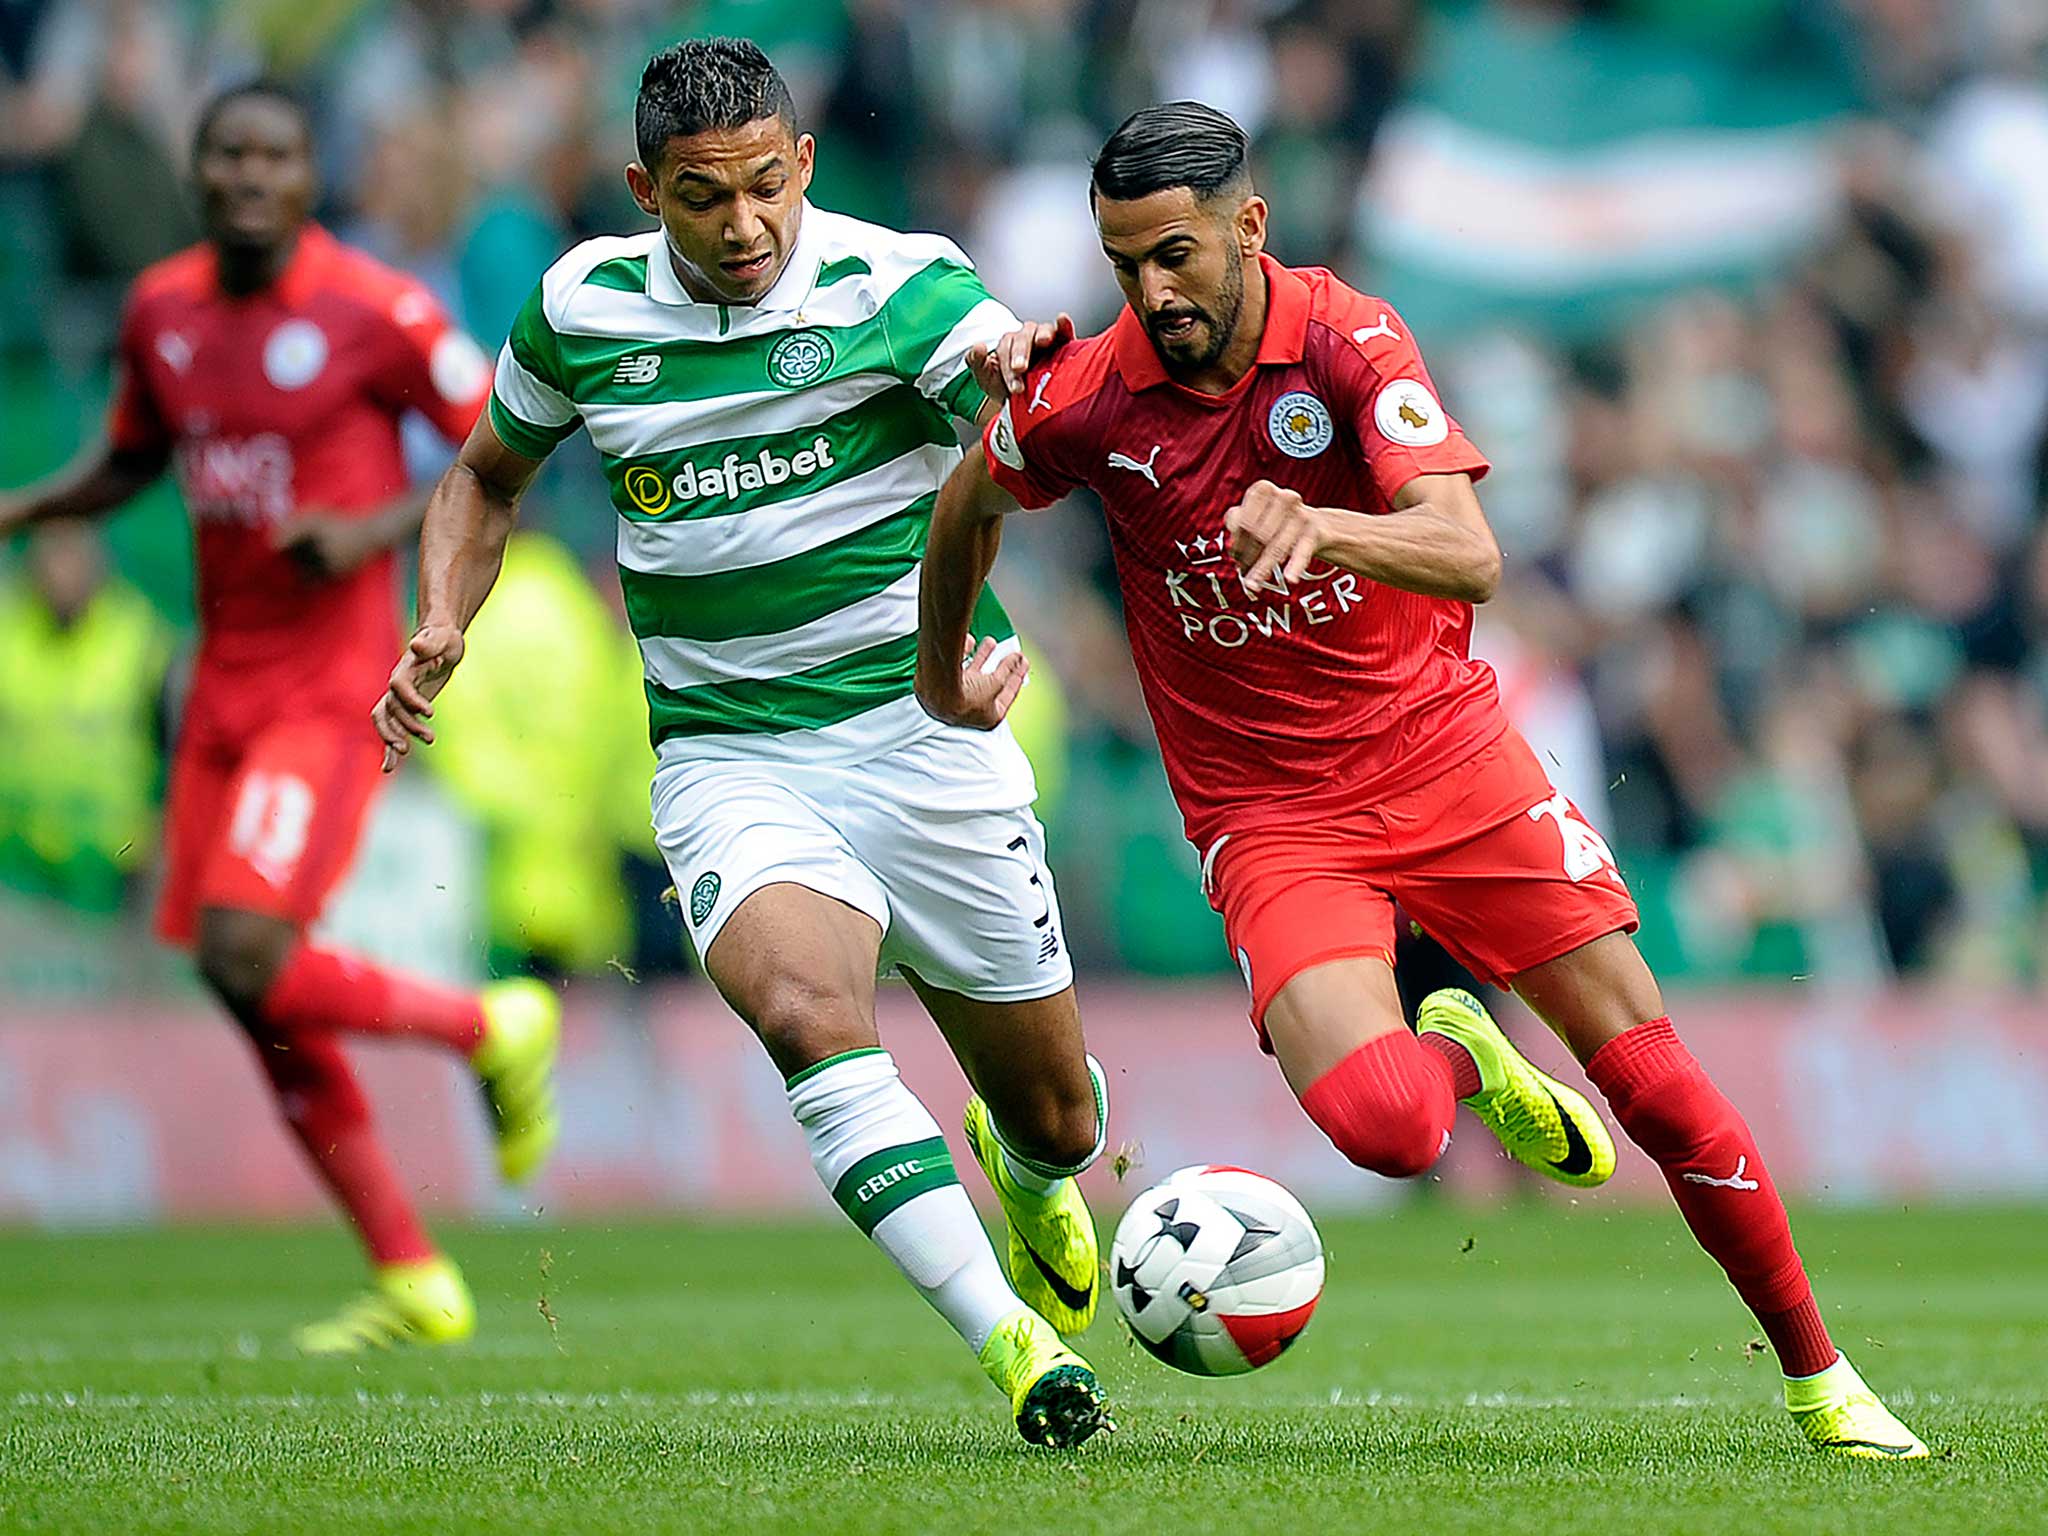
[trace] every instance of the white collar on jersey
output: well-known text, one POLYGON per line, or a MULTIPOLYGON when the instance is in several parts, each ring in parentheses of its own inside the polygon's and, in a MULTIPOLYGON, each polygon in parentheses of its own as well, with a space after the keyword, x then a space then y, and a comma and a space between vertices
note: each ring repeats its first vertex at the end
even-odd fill
MULTIPOLYGON (((800 309, 813 290, 823 259, 824 237, 818 229, 818 212, 805 198, 796 246, 778 279, 768 292, 752 305, 733 307, 761 311, 794 311, 800 309)), ((684 288, 677 274, 666 230, 662 230, 648 264, 647 293, 655 301, 675 305, 692 305, 698 303, 684 288)))

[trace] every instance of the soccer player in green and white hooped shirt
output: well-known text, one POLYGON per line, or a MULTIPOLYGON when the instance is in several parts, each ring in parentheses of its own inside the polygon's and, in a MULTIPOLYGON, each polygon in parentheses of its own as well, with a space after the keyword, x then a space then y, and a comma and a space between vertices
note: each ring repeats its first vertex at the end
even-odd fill
MULTIPOLYGON (((642 649, 657 762, 653 822, 708 974, 782 1070, 816 1170, 837 1201, 973 1348, 1030 1441, 1074 1445, 1109 1423, 1092 1371, 1060 1341, 1093 1317, 1098 1261, 1093 1223, 1073 1180, 1103 1149, 1107 1098, 1100 1069, 1085 1053, 1029 765, 1011 735, 940 725, 913 696, 921 556, 936 491, 960 456, 953 418, 974 421, 986 404, 971 367, 1016 323, 950 241, 867 225, 808 204, 815 149, 775 68, 751 42, 684 42, 652 58, 640 85, 629 187, 658 230, 584 242, 546 272, 501 353, 489 408, 433 495, 421 539, 420 623, 375 710, 389 768, 431 733, 431 701, 461 658, 464 630, 490 591, 521 495, 549 452, 580 425, 597 446, 619 517, 618 560, 628 615, 642 649), (1009 1217, 1007 1281, 929 1113, 902 1083, 874 1025, 875 977, 899 967, 951 1044, 972 1086, 966 1132, 1009 1217)), ((986 589, 975 614, 981 645, 962 665, 970 692, 1007 703, 1027 671, 1005 614, 986 589)))

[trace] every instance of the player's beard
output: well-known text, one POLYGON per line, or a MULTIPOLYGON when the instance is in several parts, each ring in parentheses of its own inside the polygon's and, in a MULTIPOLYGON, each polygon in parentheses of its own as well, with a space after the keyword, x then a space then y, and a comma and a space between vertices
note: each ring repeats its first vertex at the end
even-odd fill
POLYGON ((1218 361, 1230 343, 1240 317, 1245 291, 1242 261, 1228 262, 1214 312, 1190 303, 1151 316, 1146 323, 1156 350, 1171 371, 1192 372, 1208 368, 1218 361), (1190 350, 1190 342, 1170 342, 1160 337, 1157 327, 1166 321, 1192 316, 1206 329, 1206 339, 1197 350, 1190 350))

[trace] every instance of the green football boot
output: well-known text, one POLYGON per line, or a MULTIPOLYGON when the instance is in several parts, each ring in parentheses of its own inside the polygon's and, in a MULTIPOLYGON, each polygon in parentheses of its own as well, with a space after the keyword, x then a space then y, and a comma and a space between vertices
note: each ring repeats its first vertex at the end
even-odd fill
POLYGON ((963 1126, 972 1151, 998 1197, 1008 1226, 1008 1266, 1012 1285, 1024 1302, 1065 1336, 1084 1332, 1095 1317, 1099 1296, 1100 1263, 1094 1219, 1073 1178, 1063 1178, 1049 1195, 1022 1188, 1010 1172, 985 1102, 976 1094, 967 1100, 963 1126))
POLYGON ((1813 1377, 1784 1379, 1785 1403, 1802 1433, 1816 1450, 1831 1456, 1875 1460, 1920 1459, 1930 1455, 1927 1446, 1884 1405, 1843 1355, 1831 1367, 1813 1377))
POLYGON ((1607 1181, 1615 1167, 1615 1148, 1608 1130, 1586 1099, 1574 1089, 1537 1069, 1513 1046, 1477 998, 1462 990, 1444 988, 1425 997, 1418 1011, 1417 1034, 1439 1033, 1467 1049, 1481 1076, 1481 1089, 1462 1100, 1495 1135, 1510 1156, 1549 1178, 1574 1187, 1592 1187, 1607 1181))
POLYGON ((1092 1367, 1065 1344, 1052 1325, 1026 1306, 1000 1321, 979 1353, 979 1362, 994 1384, 1007 1395, 1019 1433, 1028 1443, 1064 1449, 1078 1446, 1098 1432, 1115 1430, 1092 1367))

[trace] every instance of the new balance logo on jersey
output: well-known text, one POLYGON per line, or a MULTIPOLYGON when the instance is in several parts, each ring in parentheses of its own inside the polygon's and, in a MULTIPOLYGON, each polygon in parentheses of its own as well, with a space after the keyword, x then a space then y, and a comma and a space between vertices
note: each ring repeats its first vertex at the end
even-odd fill
POLYGON ((1374 326, 1357 328, 1351 334, 1354 341, 1362 345, 1369 340, 1378 337, 1398 340, 1399 336, 1392 326, 1390 313, 1381 311, 1374 326))
POLYGON ((1048 370, 1039 377, 1027 408, 1027 414, 1043 409, 1049 409, 1049 402, 1045 399, 1052 372, 1048 370))
POLYGON ((1688 1182, 1740 1191, 1757 1191, 1760 1187, 1759 1180, 1744 1177, 1746 1170, 1746 1156, 1739 1156, 1733 1175, 1727 1179, 1695 1172, 1686 1172, 1681 1176, 1688 1182))
POLYGON ((629 355, 622 358, 615 367, 611 382, 616 385, 637 386, 649 384, 655 380, 661 368, 662 358, 659 353, 629 355))
POLYGON ((1163 445, 1155 445, 1146 459, 1141 462, 1120 452, 1110 452, 1106 462, 1109 468, 1126 470, 1141 475, 1157 489, 1161 487, 1154 466, 1163 445))

